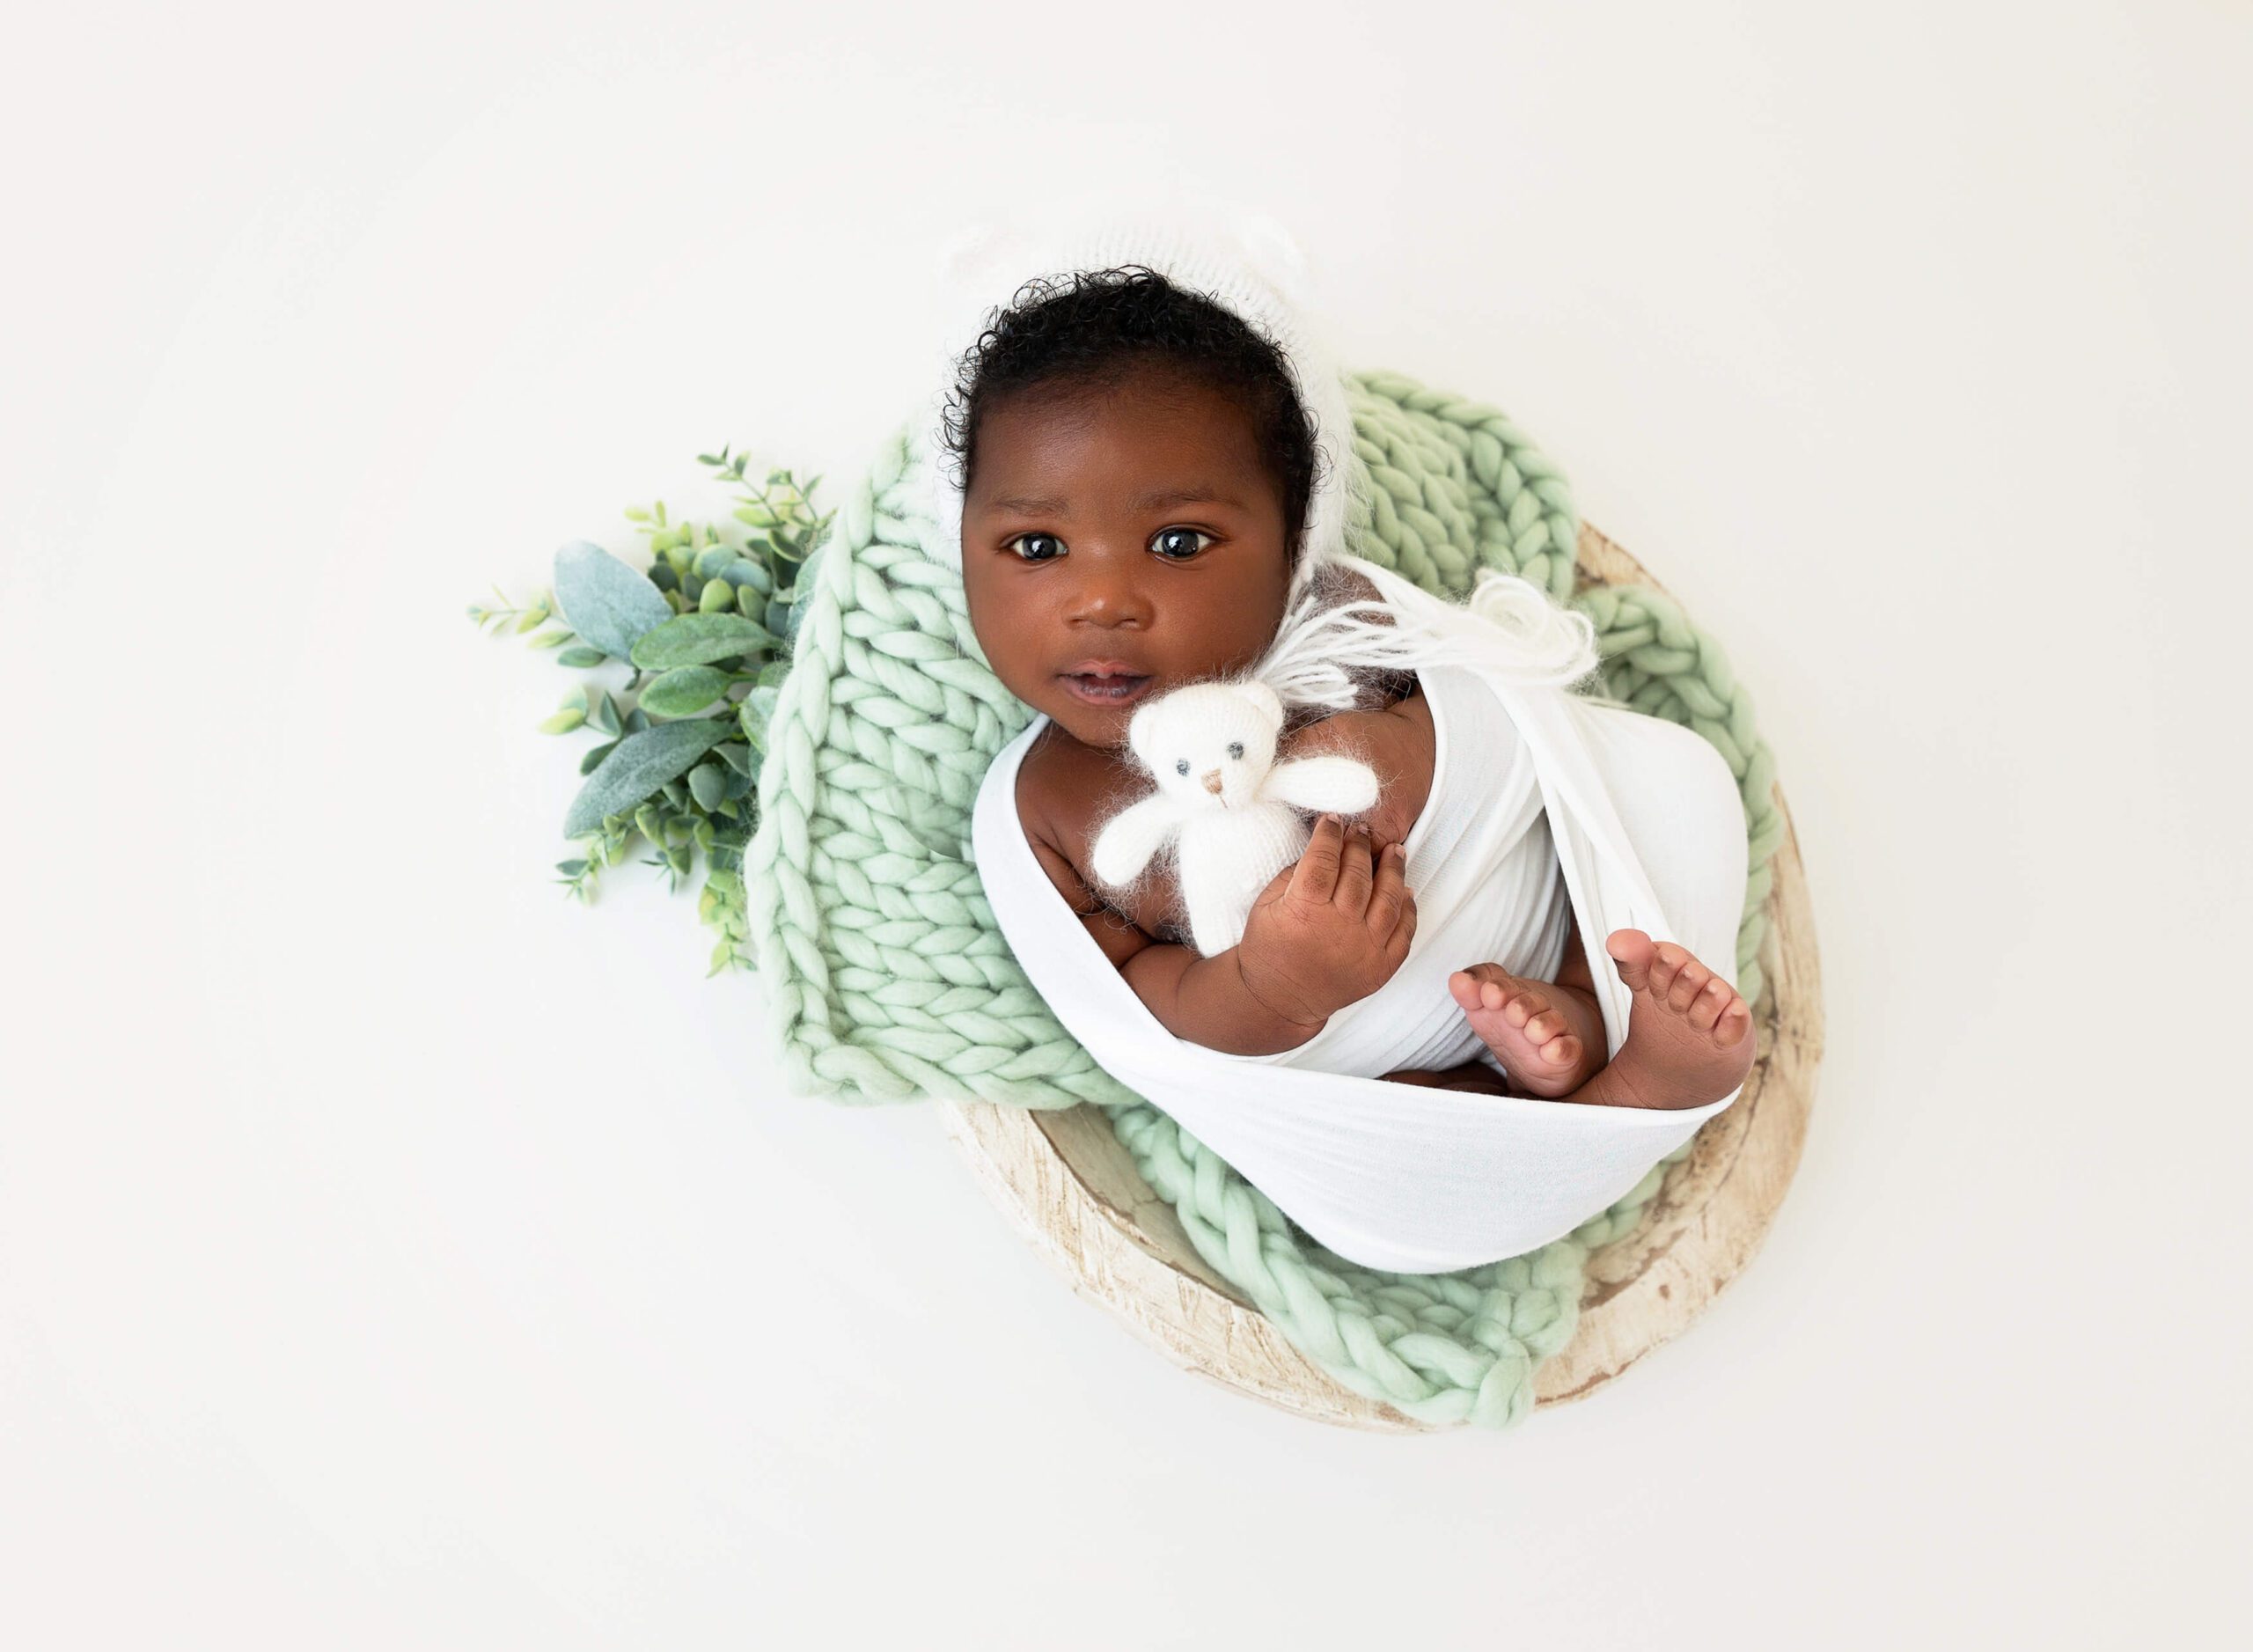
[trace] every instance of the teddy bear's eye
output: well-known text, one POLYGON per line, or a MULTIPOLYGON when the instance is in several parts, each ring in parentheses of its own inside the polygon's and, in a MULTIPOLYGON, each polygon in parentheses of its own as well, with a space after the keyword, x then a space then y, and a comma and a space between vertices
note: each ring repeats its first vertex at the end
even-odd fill
POLYGON ((1183 775, 1187 775, 1190 770, 1190 764, 1186 759, 1181 759, 1177 760, 1177 774, 1183 775))
POLYGON ((1242 742, 1230 742, 1227 749, 1229 757, 1233 759, 1241 759, 1244 754, 1244 748, 1242 742))

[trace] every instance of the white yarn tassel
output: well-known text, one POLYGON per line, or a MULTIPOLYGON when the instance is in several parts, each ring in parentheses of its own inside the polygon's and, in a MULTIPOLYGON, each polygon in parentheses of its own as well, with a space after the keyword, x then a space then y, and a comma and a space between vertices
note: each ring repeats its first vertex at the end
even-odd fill
POLYGON ((1466 604, 1445 602, 1362 558, 1341 555, 1330 566, 1358 569, 1379 586, 1381 599, 1336 603, 1331 582, 1317 575, 1287 611, 1274 642, 1243 676, 1265 682, 1287 703, 1345 710, 1357 701, 1361 673, 1464 664, 1501 672, 1512 682, 1525 686, 1571 686, 1591 676, 1599 664, 1593 626, 1586 616, 1555 604, 1543 590, 1521 577, 1484 569, 1466 604))

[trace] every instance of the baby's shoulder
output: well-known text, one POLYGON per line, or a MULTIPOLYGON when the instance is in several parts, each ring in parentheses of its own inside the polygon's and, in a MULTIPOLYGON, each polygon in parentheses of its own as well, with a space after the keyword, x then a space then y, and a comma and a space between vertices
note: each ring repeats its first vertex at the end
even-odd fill
POLYGON ((1031 833, 1067 852, 1076 864, 1084 864, 1084 848, 1095 822, 1103 816, 1126 782, 1125 773, 1114 758, 1072 740, 1052 738, 1053 730, 1034 739, 1021 760, 1016 776, 1016 800, 1021 821, 1031 833))
MULTIPOLYGON (((1089 871, 1090 847, 1097 825, 1137 789, 1132 775, 1108 755, 1072 741, 1038 738, 1019 761, 1015 801, 1029 843, 1054 887, 1116 964, 1160 936, 1136 921, 1150 914, 1125 912, 1097 890, 1089 871)), ((1162 887, 1148 898, 1159 908, 1164 904, 1162 887)))

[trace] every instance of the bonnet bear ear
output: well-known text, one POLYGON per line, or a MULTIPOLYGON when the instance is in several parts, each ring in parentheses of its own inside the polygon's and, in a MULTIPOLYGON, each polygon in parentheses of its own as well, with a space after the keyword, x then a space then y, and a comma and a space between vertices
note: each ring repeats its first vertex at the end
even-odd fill
POLYGON ((1239 217, 1237 229, 1237 241, 1250 260, 1276 290, 1295 303, 1307 303, 1309 299, 1310 261, 1294 237, 1281 223, 1267 214, 1256 212, 1239 217))

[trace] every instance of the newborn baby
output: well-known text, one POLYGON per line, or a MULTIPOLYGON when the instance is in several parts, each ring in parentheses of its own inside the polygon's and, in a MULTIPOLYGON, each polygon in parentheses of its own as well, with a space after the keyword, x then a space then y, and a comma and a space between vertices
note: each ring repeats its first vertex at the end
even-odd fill
MULTIPOLYGON (((1276 635, 1292 586, 1317 459, 1311 427, 1282 354, 1231 312, 1144 268, 1087 273, 1021 301, 981 337, 948 425, 963 470, 962 573, 970 622, 994 674, 1018 698, 1051 719, 1020 764, 1015 802, 1028 840, 1058 891, 1156 1018, 1181 1039, 1234 1054, 1292 1050, 1390 980, 1408 955, 1417 917, 1400 851, 1430 797, 1435 757, 1433 718, 1414 672, 1398 673, 1354 709, 1287 721, 1277 758, 1335 752, 1370 765, 1380 780, 1379 802, 1361 818, 1317 821, 1305 852, 1260 893, 1237 945, 1207 958, 1186 943, 1176 879, 1164 862, 1127 890, 1100 892, 1089 870, 1091 833, 1118 806, 1149 789, 1125 743, 1132 709, 1149 695, 1251 664, 1276 635)), ((1449 980, 1457 1005, 1510 1077, 1483 1062, 1384 1074, 1394 1082, 1632 1107, 1692 1108, 1730 1094, 1744 1082, 1755 1054, 1749 1010, 1730 983, 1679 946, 1626 928, 1604 937, 1606 960, 1633 995, 1626 1042, 1609 1062, 1588 948, 1573 929, 1555 980, 1521 980, 1491 959, 1465 958, 1449 980)), ((1365 581, 1349 575, 1340 601, 1376 598, 1365 581)))

